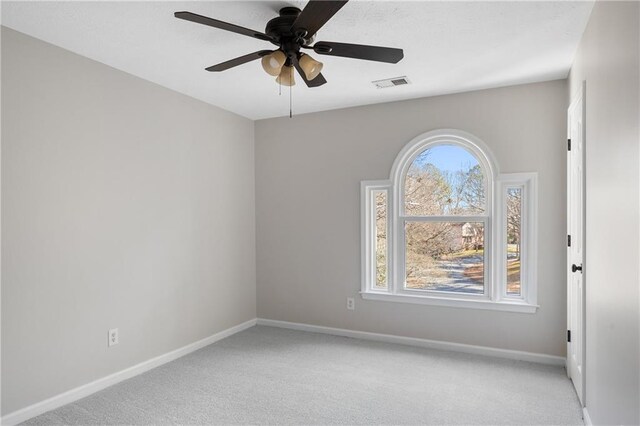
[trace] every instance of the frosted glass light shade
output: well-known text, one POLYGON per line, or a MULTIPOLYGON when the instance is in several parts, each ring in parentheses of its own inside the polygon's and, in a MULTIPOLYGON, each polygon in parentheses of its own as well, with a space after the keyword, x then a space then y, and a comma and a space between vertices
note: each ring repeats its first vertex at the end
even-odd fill
POLYGON ((283 66, 281 71, 279 75, 276 79, 276 82, 284 86, 294 86, 295 84, 294 75, 294 71, 292 66, 283 66))
POLYGON ((285 62, 286 58, 285 54, 281 50, 277 50, 261 58, 262 68, 269 74, 273 76, 277 76, 280 74, 282 67, 285 62))
POLYGON ((307 80, 312 80, 316 78, 320 73, 323 67, 323 63, 317 61, 308 55, 305 54, 300 57, 299 62, 300 66, 304 72, 306 76, 307 80))

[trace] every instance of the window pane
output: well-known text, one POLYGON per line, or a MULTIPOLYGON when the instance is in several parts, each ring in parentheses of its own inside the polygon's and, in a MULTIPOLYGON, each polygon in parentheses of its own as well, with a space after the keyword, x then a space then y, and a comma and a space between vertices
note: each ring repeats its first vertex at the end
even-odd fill
POLYGON ((387 289, 387 201, 387 191, 374 191, 375 196, 376 208, 375 212, 376 216, 375 223, 376 231, 375 245, 376 267, 376 279, 375 284, 376 288, 387 289))
POLYGON ((506 200, 507 213, 507 295, 521 296, 521 229, 522 219, 521 215, 522 209, 522 188, 508 188, 506 200))
POLYGON ((407 289, 413 289, 480 294, 484 293, 484 222, 407 222, 405 226, 405 240, 406 268, 405 285, 407 289))
POLYGON ((485 210, 485 181, 481 166, 475 156, 465 149, 454 145, 439 145, 422 151, 413 162, 407 172, 404 184, 404 197, 405 215, 410 216, 469 215, 483 214, 485 210))

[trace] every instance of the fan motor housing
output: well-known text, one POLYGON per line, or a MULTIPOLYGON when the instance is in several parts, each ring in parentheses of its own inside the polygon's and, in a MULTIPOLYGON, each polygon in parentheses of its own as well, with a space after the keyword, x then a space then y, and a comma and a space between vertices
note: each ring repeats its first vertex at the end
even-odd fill
POLYGON ((301 11, 301 10, 295 7, 285 7, 279 10, 279 16, 269 21, 266 26, 265 33, 273 38, 272 43, 283 48, 284 52, 288 54, 297 52, 301 46, 308 45, 313 42, 313 35, 307 35, 306 31, 293 28, 293 25, 301 11), (295 52, 289 52, 294 47, 295 52))

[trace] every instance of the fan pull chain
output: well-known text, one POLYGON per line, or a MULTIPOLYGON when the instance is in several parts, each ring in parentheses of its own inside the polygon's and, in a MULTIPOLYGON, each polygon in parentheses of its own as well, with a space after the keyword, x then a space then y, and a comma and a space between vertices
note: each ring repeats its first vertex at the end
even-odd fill
MULTIPOLYGON (((290 111, 289 118, 292 118, 292 89, 293 85, 289 86, 290 90, 290 111)), ((290 79, 292 77, 291 75, 290 79)))

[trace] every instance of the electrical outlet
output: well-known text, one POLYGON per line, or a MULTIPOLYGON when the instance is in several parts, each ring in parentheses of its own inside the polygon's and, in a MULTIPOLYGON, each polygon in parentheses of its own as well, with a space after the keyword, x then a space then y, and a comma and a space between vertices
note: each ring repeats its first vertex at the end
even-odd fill
POLYGON ((119 336, 118 329, 116 328, 114 329, 110 329, 108 333, 108 345, 109 347, 115 345, 119 343, 119 336))
POLYGON ((350 310, 355 310, 355 299, 350 297, 348 298, 347 299, 347 309, 350 310))

